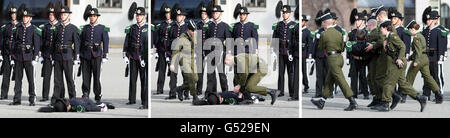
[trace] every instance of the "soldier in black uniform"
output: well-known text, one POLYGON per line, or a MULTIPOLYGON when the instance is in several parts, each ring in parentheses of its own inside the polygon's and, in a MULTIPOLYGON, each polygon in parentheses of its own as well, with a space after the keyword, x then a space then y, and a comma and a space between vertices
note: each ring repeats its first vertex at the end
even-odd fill
POLYGON ((80 40, 78 32, 78 28, 74 25, 70 23, 70 14, 72 13, 68 7, 65 6, 60 9, 61 24, 59 24, 55 27, 55 31, 53 35, 53 40, 51 48, 52 53, 51 58, 54 62, 54 90, 51 103, 54 104, 56 99, 65 97, 64 90, 63 73, 66 80, 69 96, 69 98, 74 98, 76 95, 74 80, 73 75, 73 68, 74 64, 78 65, 80 62, 79 56, 80 44, 80 40))
POLYGON ((89 98, 91 81, 92 77, 94 82, 93 84, 95 99, 96 102, 100 102, 102 96, 100 79, 101 67, 103 63, 107 62, 108 58, 107 56, 109 49, 109 37, 108 33, 110 28, 98 23, 98 18, 100 15, 97 8, 92 8, 91 5, 88 5, 85 10, 84 17, 85 21, 89 17, 90 23, 81 27, 82 32, 80 37, 81 41, 80 49, 81 65, 83 82, 82 87, 83 97, 89 98))
POLYGON ((259 26, 252 22, 248 22, 248 17, 249 13, 247 7, 243 7, 242 8, 240 4, 238 4, 235 9, 234 16, 233 16, 236 20, 238 15, 240 18, 240 22, 239 22, 232 24, 232 28, 233 28, 231 33, 233 40, 234 38, 236 44, 234 48, 233 53, 235 55, 242 53, 255 53, 255 49, 256 51, 258 47, 257 45, 258 39, 258 32, 259 26))
MULTIPOLYGON (((273 53, 275 52, 279 52, 279 61, 278 84, 278 88, 281 92, 280 91, 279 97, 285 96, 284 95, 284 87, 285 83, 284 82, 285 72, 287 69, 288 75, 292 70, 291 62, 289 60, 289 54, 292 49, 288 49, 293 47, 292 46, 292 34, 289 29, 292 27, 295 27, 296 23, 292 21, 291 21, 290 17, 292 10, 291 12, 291 7, 288 5, 283 5, 281 1, 280 1, 277 6, 276 11, 277 18, 278 18, 282 15, 280 15, 281 11, 283 14, 283 21, 278 22, 274 24, 272 29, 274 30, 272 37, 274 39, 279 39, 279 44, 272 43, 272 47, 275 48, 272 54, 276 56, 277 55, 273 53), (278 45, 278 47, 274 46, 278 45)), ((289 96, 292 97, 294 93, 292 86, 293 77, 288 77, 289 96)), ((292 54, 291 57, 292 59, 292 54)))
POLYGON ((41 77, 43 77, 42 97, 41 102, 49 101, 50 81, 53 67, 52 64, 51 53, 50 49, 54 38, 53 37, 55 26, 59 24, 55 10, 55 6, 50 2, 47 7, 46 9, 49 20, 49 22, 41 25, 39 27, 42 31, 42 41, 41 50, 40 48, 41 55, 39 59, 40 63, 42 63, 42 68, 41 77))
POLYGON ((12 58, 11 61, 14 65, 15 80, 15 84, 14 91, 15 93, 13 102, 8 105, 21 105, 22 88, 23 70, 25 70, 29 86, 28 90, 29 96, 29 106, 35 106, 35 97, 34 72, 35 74, 34 67, 38 61, 39 51, 41 43, 40 36, 42 31, 37 27, 31 24, 31 20, 34 15, 30 9, 24 9, 22 16, 23 16, 22 23, 18 25, 15 33, 14 34, 15 44, 13 53, 11 54, 12 58))
POLYGON ((17 16, 17 8, 12 5, 12 3, 9 3, 7 7, 8 12, 10 16, 10 21, 6 24, 2 26, 1 27, 1 35, 2 39, 0 48, 1 54, 0 56, 2 60, 2 62, 0 74, 3 75, 2 83, 1 88, 1 93, 0 100, 3 100, 8 98, 8 93, 10 84, 12 67, 11 63, 11 59, 10 55, 12 54, 14 46, 15 41, 13 35, 13 34, 16 30, 16 26, 18 25, 17 16))
POLYGON ((369 94, 367 80, 366 75, 367 61, 366 57, 361 56, 362 52, 361 51, 355 52, 357 51, 353 51, 353 53, 351 48, 353 44, 359 43, 363 42, 365 45, 365 41, 366 39, 364 37, 368 37, 365 35, 362 40, 357 41, 357 37, 358 33, 356 33, 360 30, 363 31, 367 34, 368 32, 365 26, 365 24, 367 12, 365 11, 359 13, 357 9, 355 9, 357 8, 353 9, 350 18, 350 23, 355 25, 356 28, 349 32, 348 38, 349 45, 347 45, 347 57, 350 61, 350 69, 349 73, 351 80, 351 86, 352 90, 354 93, 354 98, 357 98, 359 94, 363 94, 364 95, 364 99, 369 99, 369 94), (359 88, 358 86, 359 83, 359 88))
POLYGON ((137 7, 137 4, 134 2, 131 6, 128 15, 130 21, 135 17, 132 15, 136 14, 136 19, 137 23, 129 26, 125 30, 126 34, 123 51, 124 53, 124 61, 128 64, 130 73, 129 94, 129 101, 126 105, 136 104, 136 85, 138 74, 139 74, 141 85, 141 96, 142 104, 141 109, 148 109, 148 93, 146 93, 145 88, 146 79, 145 76, 146 75, 145 70, 145 62, 143 58, 144 49, 148 44, 147 38, 148 34, 148 25, 144 22, 146 14, 144 7, 137 7))
MULTIPOLYGON (((442 68, 438 67, 444 60, 444 56, 447 49, 447 41, 448 29, 444 28, 443 26, 439 25, 439 18, 440 16, 437 11, 432 11, 425 13, 425 19, 428 27, 422 31, 426 41, 427 47, 426 51, 430 62, 429 66, 430 70, 430 74, 437 83, 442 91, 441 80, 439 74, 442 73, 442 68)), ((423 94, 429 98, 431 94, 431 89, 425 84, 423 88, 423 94)), ((436 103, 443 103, 443 97, 442 92, 438 92, 440 93, 435 93, 436 103)))
POLYGON ((209 93, 217 93, 217 87, 216 72, 216 67, 219 75, 219 79, 222 91, 228 91, 228 84, 227 77, 225 74, 225 69, 224 60, 226 49, 224 43, 227 38, 231 38, 230 26, 226 23, 221 20, 221 16, 223 11, 219 5, 212 5, 209 7, 212 14, 213 21, 208 24, 204 27, 206 35, 206 39, 209 39, 204 46, 206 50, 205 53, 206 56, 204 61, 206 65, 211 65, 212 68, 207 70, 207 85, 211 85, 213 87, 211 91, 204 92, 206 96, 209 93), (222 44, 224 49, 214 49, 216 48, 220 48, 219 45, 222 44), (213 51, 219 52, 215 54, 213 51), (213 43, 220 43, 218 45, 213 43))
POLYGON ((313 44, 309 48, 308 52, 309 56, 308 59, 311 63, 315 63, 316 75, 316 89, 315 87, 316 92, 314 97, 322 97, 322 90, 325 82, 325 78, 328 71, 328 65, 325 52, 324 50, 319 50, 318 48, 318 44, 320 37, 324 30, 324 29, 321 25, 322 21, 320 17, 324 14, 321 10, 316 14, 315 23, 319 28, 314 34, 313 32, 314 37, 313 44))
POLYGON ((156 95, 161 94, 163 94, 163 90, 164 84, 166 77, 166 73, 168 70, 167 68, 170 57, 169 55, 171 44, 169 40, 169 31, 170 31, 173 24, 176 24, 172 21, 171 14, 172 8, 169 7, 164 3, 161 8, 160 13, 161 11, 161 13, 160 17, 165 19, 166 20, 156 26, 156 30, 155 32, 157 37, 155 38, 156 42, 156 49, 157 53, 156 57, 158 61, 157 60, 157 65, 156 69, 158 72, 157 87, 156 85, 157 89, 156 95))
MULTIPOLYGON (((197 59, 196 61, 198 77, 197 86, 197 95, 201 95, 202 94, 203 82, 203 78, 204 72, 207 70, 204 70, 205 68, 206 63, 202 60, 205 59, 205 52, 203 49, 204 42, 206 41, 206 29, 204 29, 204 27, 207 28, 207 24, 211 23, 210 19, 210 15, 208 13, 207 9, 207 5, 204 4, 206 3, 201 2, 197 8, 196 11, 195 16, 199 16, 196 18, 202 18, 200 19, 202 20, 195 24, 197 24, 197 29, 200 30, 201 30, 202 40, 202 46, 197 48, 197 49, 201 51, 201 58, 195 58, 197 59)), ((206 88, 206 92, 212 92, 214 87, 211 85, 207 85, 206 88)), ((213 78, 207 78, 207 80, 211 80, 213 78)), ((206 77, 210 77, 212 76, 208 76, 206 77)))
POLYGON ((308 93, 309 85, 308 75, 307 68, 307 63, 311 63, 309 62, 307 62, 307 60, 310 61, 312 60, 312 55, 311 57, 307 56, 311 53, 311 47, 313 46, 314 34, 306 26, 309 19, 306 15, 302 15, 302 77, 303 89, 303 93, 308 93))
MULTIPOLYGON (((299 34, 299 23, 297 23, 294 28, 291 27, 290 29, 293 36, 291 42, 292 40, 293 44, 290 49, 292 49, 291 54, 292 55, 294 56, 293 61, 293 71, 290 76, 293 77, 292 86, 294 93, 292 97, 287 100, 292 101, 298 101, 299 95, 299 45, 299 34)), ((304 55, 302 52, 302 64, 303 85, 309 88, 306 70, 306 51, 304 55)), ((307 44, 309 44, 312 42, 310 33, 308 29, 304 29, 307 30, 307 39, 307 44)), ((299 18, 299 7, 297 4, 296 10, 294 14, 295 19, 298 20, 299 18)), ((302 47, 302 51, 307 49, 302 47)), ((306 16, 305 18, 301 17, 306 20, 306 16)), ((304 88, 306 89, 305 92, 308 88, 304 88)))
MULTIPOLYGON (((187 13, 184 8, 180 7, 178 3, 173 6, 172 16, 173 14, 176 18, 176 23, 172 25, 172 26, 169 32, 169 43, 171 44, 169 48, 168 56, 172 56, 174 50, 172 49, 174 40, 181 36, 181 35, 187 31, 187 24, 185 23, 185 19, 187 15, 187 13)), ((177 70, 173 71, 175 72, 170 72, 170 78, 169 85, 170 89, 169 96, 165 99, 172 99, 176 98, 176 92, 173 90, 176 88, 177 78, 177 70)), ((188 90, 183 90, 184 96, 184 100, 188 100, 189 99, 189 95, 188 90)), ((171 62, 170 59, 169 62, 171 62)))

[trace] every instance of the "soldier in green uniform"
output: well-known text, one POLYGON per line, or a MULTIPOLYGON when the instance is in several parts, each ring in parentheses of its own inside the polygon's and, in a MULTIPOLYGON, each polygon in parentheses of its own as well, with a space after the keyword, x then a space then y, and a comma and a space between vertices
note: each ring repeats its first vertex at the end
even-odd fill
POLYGON ((227 66, 233 66, 237 67, 237 69, 234 78, 234 85, 235 83, 234 89, 243 93, 245 98, 251 98, 250 93, 258 94, 266 96, 268 94, 270 95, 272 100, 271 103, 273 105, 277 98, 277 96, 280 92, 280 90, 274 89, 270 89, 266 87, 262 86, 257 86, 258 84, 267 73, 268 71, 268 64, 255 54, 243 53, 234 56, 228 53, 224 62, 227 66))
POLYGON ((380 30, 381 34, 385 37, 380 58, 387 59, 383 61, 387 68, 386 69, 385 77, 382 82, 382 99, 380 104, 371 108, 380 111, 388 111, 394 109, 400 100, 401 99, 400 95, 394 93, 395 86, 398 82, 399 87, 402 93, 408 95, 419 102, 421 106, 420 110, 421 112, 424 110, 426 103, 426 97, 419 94, 410 84, 406 82, 405 73, 406 66, 405 65, 406 61, 405 56, 405 44, 401 40, 397 34, 393 32, 394 28, 391 21, 386 21, 380 24, 380 30), (392 100, 392 104, 389 108, 389 104, 392 100))
POLYGON ((325 86, 323 92, 323 97, 317 100, 315 99, 311 99, 311 102, 315 105, 320 109, 323 109, 325 101, 333 90, 333 84, 336 82, 339 86, 343 92, 345 97, 349 100, 350 104, 347 108, 343 109, 346 111, 352 111, 357 108, 357 104, 353 97, 353 93, 345 79, 342 69, 344 62, 343 56, 341 54, 345 48, 342 34, 332 26, 333 24, 332 18, 331 14, 327 13, 320 18, 323 20, 322 24, 326 30, 324 31, 322 36, 319 42, 319 47, 318 45, 319 50, 324 49, 328 55, 327 59, 329 66, 329 71, 327 74, 325 81, 325 86))
POLYGON ((407 78, 407 82, 412 86, 414 83, 417 73, 420 71, 426 83, 436 95, 440 95, 440 89, 438 85, 432 76, 431 76, 429 68, 429 60, 427 55, 426 46, 426 42, 424 36, 420 33, 417 31, 420 29, 420 25, 415 22, 414 20, 409 23, 407 27, 412 35, 413 35, 412 47, 413 53, 409 58, 408 60, 412 62, 409 69, 408 70, 406 78, 407 78))
POLYGON ((196 73, 196 66, 194 58, 194 47, 196 43, 195 40, 195 36, 196 24, 191 19, 186 27, 189 29, 178 38, 174 40, 175 46, 173 50, 171 63, 170 64, 170 71, 173 72, 177 70, 174 66, 178 67, 179 64, 181 69, 183 78, 183 85, 179 86, 172 90, 177 93, 179 101, 183 101, 183 91, 189 90, 191 95, 193 96, 193 102, 197 101, 198 99, 196 86, 195 85, 198 80, 198 76, 196 73))

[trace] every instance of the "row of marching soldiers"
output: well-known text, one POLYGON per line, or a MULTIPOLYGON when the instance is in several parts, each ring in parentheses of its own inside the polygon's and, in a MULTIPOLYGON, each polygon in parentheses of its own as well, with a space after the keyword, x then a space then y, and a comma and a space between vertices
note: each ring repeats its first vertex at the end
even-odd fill
MULTIPOLYGON (((424 111, 427 100, 430 100, 431 90, 435 96, 434 102, 440 105, 443 101, 443 93, 442 89, 443 84, 442 63, 446 60, 447 52, 447 40, 448 30, 439 24, 439 15, 437 11, 432 11, 430 6, 423 12, 423 22, 427 24, 423 26, 423 30, 419 31, 421 27, 417 22, 413 20, 404 27, 403 24, 403 16, 396 9, 381 7, 371 9, 371 13, 364 11, 359 13, 357 9, 352 10, 350 18, 350 22, 355 28, 348 33, 336 24, 337 15, 328 9, 323 12, 319 11, 315 19, 315 23, 321 28, 313 33, 306 28, 306 23, 310 20, 304 15, 302 19, 302 36, 303 66, 309 63, 315 64, 316 68, 316 95, 310 100, 318 109, 323 109, 327 99, 333 96, 336 85, 340 87, 346 99, 348 99, 350 104, 344 111, 351 111, 357 109, 358 106, 355 100, 362 93, 365 99, 369 99, 369 95, 373 95, 373 100, 368 106, 370 109, 380 111, 388 111, 392 110, 400 103, 406 102, 406 96, 409 96, 420 103, 420 112, 424 111), (424 79, 423 96, 412 87, 417 74, 420 71, 424 79), (351 88, 346 81, 342 69, 344 62, 344 58, 341 54, 346 51, 346 59, 347 65, 350 65, 349 77, 351 78, 351 88), (411 63, 406 73, 407 61, 411 63), (348 41, 345 40, 348 35, 348 41), (366 76, 366 68, 368 71, 366 76)), ((302 68, 304 91, 303 93, 308 93, 308 82, 306 69, 302 68)))
MULTIPOLYGON (((11 21, 1 27, 0 39, 1 43, 1 54, 0 59, 2 62, 1 72, 3 77, 0 100, 8 99, 8 94, 10 78, 15 81, 14 94, 13 102, 8 105, 21 105, 23 71, 25 70, 29 86, 28 90, 30 106, 35 106, 36 99, 35 86, 36 64, 41 63, 42 67, 43 86, 41 103, 49 100, 50 84, 50 79, 53 69, 54 77, 54 87, 50 105, 53 106, 55 102, 65 98, 65 92, 63 74, 66 81, 68 94, 70 99, 76 99, 75 82, 75 65, 79 65, 77 76, 82 76, 83 80, 82 89, 82 98, 89 99, 91 82, 91 78, 93 78, 93 91, 95 95, 94 99, 97 104, 101 103, 102 97, 102 93, 100 81, 100 75, 102 68, 102 64, 108 61, 109 41, 109 27, 98 23, 98 19, 100 15, 97 8, 92 8, 90 4, 87 6, 83 16, 84 20, 90 19, 90 23, 79 28, 70 22, 70 14, 72 13, 68 7, 58 3, 54 4, 50 2, 45 10, 45 12, 50 22, 40 25, 39 27, 31 24, 34 15, 32 10, 28 8, 23 3, 18 9, 10 3, 7 8, 10 16, 11 21)), ((145 65, 144 58, 144 47, 147 40, 147 35, 138 36, 146 29, 145 21, 145 9, 141 7, 137 8, 134 2, 134 8, 131 14, 133 17, 136 12, 137 24, 132 25, 129 32, 136 33, 136 35, 127 32, 127 38, 124 47, 124 58, 127 62, 130 57, 131 77, 136 76, 139 68, 141 75, 142 88, 143 93, 141 109, 148 109, 147 96, 145 93, 145 78, 144 69, 145 65), (128 43, 133 44, 138 43, 139 47, 134 50, 134 45, 127 45, 128 43), (133 66, 134 62, 138 62, 137 66, 133 66), (138 32, 135 26, 140 29, 138 32)), ((130 79, 130 102, 127 104, 133 104, 136 98, 131 96, 135 91, 135 80, 130 79)))
MULTIPOLYGON (((280 48, 273 51, 275 58, 280 50, 280 65, 279 69, 280 73, 278 86, 278 90, 272 89, 257 85, 267 73, 268 64, 257 55, 258 25, 248 21, 249 14, 247 7, 243 7, 238 3, 233 14, 236 20, 239 15, 240 21, 230 26, 221 20, 221 15, 223 11, 219 5, 214 5, 212 1, 208 4, 201 2, 195 12, 196 18, 201 18, 201 22, 195 23, 191 20, 185 23, 185 19, 187 14, 183 8, 176 3, 171 9, 164 3, 161 8, 161 17, 165 20, 155 28, 155 35, 152 35, 152 45, 156 50, 155 58, 157 59, 156 71, 158 71, 157 89, 155 95, 163 94, 164 83, 166 76, 170 76, 169 87, 169 96, 165 98, 166 100, 178 98, 181 101, 190 99, 189 94, 193 97, 193 103, 200 100, 198 96, 202 94, 204 72, 206 72, 206 91, 203 99, 209 99, 209 104, 222 104, 223 98, 232 95, 239 98, 235 99, 240 102, 251 100, 251 94, 264 95, 271 95, 272 105, 278 96, 284 96, 284 77, 286 68, 289 72, 288 75, 293 76, 294 71, 293 67, 294 57, 298 60, 298 47, 295 48, 299 41, 298 32, 298 24, 290 19, 291 13, 291 7, 280 2, 276 9, 278 19, 282 12, 284 20, 279 22, 273 26, 274 30, 273 37, 280 39, 280 48), (228 82, 225 72, 225 65, 236 68, 234 69, 233 92, 229 91, 228 82), (174 68, 180 63, 182 75, 184 80, 182 85, 177 88, 177 69, 174 68), (220 48, 217 43, 212 44, 210 49, 207 49, 209 40, 216 40, 225 45, 223 51, 216 53, 215 49, 220 48), (232 46, 235 51, 225 48, 230 47, 228 41, 230 38, 237 41, 232 46), (222 92, 218 93, 216 76, 218 73, 222 92), (180 59, 189 57, 196 62, 180 62, 180 59), (179 39, 188 40, 192 43, 183 42, 177 43, 179 39), (241 73, 237 68, 242 65, 244 67, 241 73), (210 102, 213 98, 221 102, 210 102), (245 63, 251 61, 258 64, 245 63), (251 68, 255 68, 255 72, 251 72, 251 68), (182 53, 188 48, 188 53, 182 53), (206 65, 210 65, 207 70, 205 68, 206 65), (171 20, 176 17, 176 22, 171 20), (202 52, 196 52, 197 48, 202 52), (179 45, 185 46, 180 49, 179 45), (184 66, 193 66, 192 68, 184 66), (296 25, 297 31, 294 30, 296 25), (199 36, 199 40, 195 36, 199 36), (194 48, 194 45, 199 47, 194 48)), ((289 93, 292 100, 298 100, 298 91, 294 95, 294 90, 290 88, 289 93)), ((294 87, 293 77, 289 77, 290 86, 294 87)), ((297 6, 296 16, 298 20, 298 8, 297 6)))

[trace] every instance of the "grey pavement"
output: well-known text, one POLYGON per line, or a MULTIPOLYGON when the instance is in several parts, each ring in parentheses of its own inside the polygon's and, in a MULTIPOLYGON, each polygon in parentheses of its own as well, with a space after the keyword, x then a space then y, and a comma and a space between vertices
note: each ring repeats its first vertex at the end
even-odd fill
MULTIPOLYGON (((0 118, 6 117, 7 118, 11 117, 26 118, 32 117, 41 118, 114 118, 144 118, 148 117, 149 110, 139 110, 138 108, 141 102, 140 97, 140 83, 138 79, 137 98, 137 105, 125 105, 128 100, 128 88, 129 78, 124 77, 125 64, 122 59, 122 49, 110 49, 109 61, 104 64, 103 65, 101 77, 103 101, 112 102, 116 107, 116 109, 103 112, 70 113, 41 113, 37 112, 38 109, 49 104, 49 102, 39 102, 42 95, 42 78, 40 77, 42 64, 37 64, 35 84, 36 88, 36 106, 32 107, 28 106, 28 83, 24 74, 24 78, 22 88, 22 105, 16 106, 6 105, 11 102, 14 95, 14 82, 11 82, 7 100, 0 100, 0 118)), ((81 89, 82 77, 76 77, 75 85, 76 89, 76 96, 80 98, 82 94, 81 89)), ((53 94, 53 75, 52 73, 50 96, 53 94)), ((91 88, 90 98, 93 98, 94 95, 91 88)), ((66 98, 68 98, 67 89, 66 89, 66 98)), ((75 73, 77 72, 78 66, 76 66, 75 73)), ((66 83, 65 87, 67 87, 66 83)))

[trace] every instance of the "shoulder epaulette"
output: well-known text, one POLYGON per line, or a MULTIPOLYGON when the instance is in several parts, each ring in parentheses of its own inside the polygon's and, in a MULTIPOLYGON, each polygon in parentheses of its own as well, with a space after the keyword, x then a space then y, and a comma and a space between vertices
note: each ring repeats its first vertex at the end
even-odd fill
POLYGON ((130 25, 126 27, 125 30, 125 34, 126 34, 130 33, 131 27, 133 25, 130 25))
MULTIPOLYGON (((104 31, 106 32, 110 32, 110 28, 102 24, 98 24, 104 27, 104 31)), ((153 25, 152 26, 153 28, 153 25)))
POLYGON ((407 29, 403 29, 403 32, 408 35, 411 36, 412 36, 411 32, 407 29))
POLYGON ((256 31, 257 30, 259 29, 259 25, 258 25, 254 23, 252 24, 254 24, 253 27, 256 31))
POLYGON ((5 30, 6 26, 7 25, 3 25, 2 24, 1 29, 0 31, 3 32, 5 30))
POLYGON ((33 24, 35 32, 40 36, 42 36, 42 30, 38 27, 34 25, 33 24))
POLYGON ((279 22, 275 23, 274 23, 272 27, 272 30, 276 30, 279 23, 279 22))

